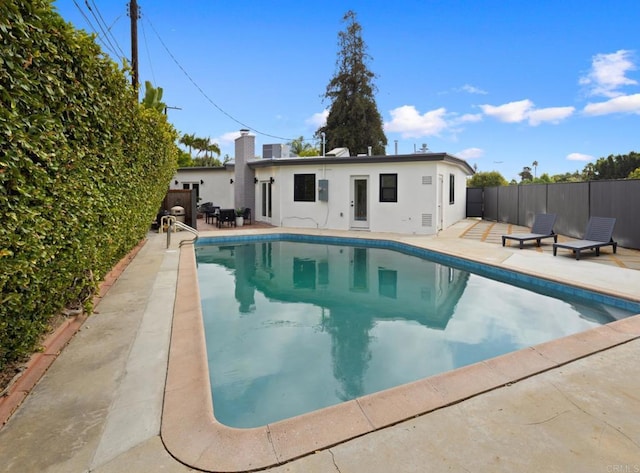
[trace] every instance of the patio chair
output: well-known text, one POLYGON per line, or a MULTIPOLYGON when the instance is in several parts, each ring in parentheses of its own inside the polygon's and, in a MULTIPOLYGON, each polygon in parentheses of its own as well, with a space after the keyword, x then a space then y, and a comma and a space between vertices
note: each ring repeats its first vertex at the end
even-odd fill
POLYGON ((244 208, 243 215, 243 219, 245 224, 251 224, 251 209, 249 208, 244 208))
POLYGON ((205 214, 205 222, 209 224, 214 224, 214 222, 217 218, 220 208, 219 206, 212 206, 214 205, 207 207, 206 211, 204 212, 205 214))
POLYGON ((545 238, 553 238, 555 243, 557 240, 557 234, 554 233, 553 228, 556 218, 556 214, 539 214, 535 216, 530 233, 517 233, 502 236, 502 246, 505 246, 506 239, 511 239, 519 241, 519 248, 522 249, 524 241, 536 240, 538 248, 541 244, 541 240, 545 238))
POLYGON ((235 226, 235 209, 220 209, 217 218, 217 225, 220 229, 226 222, 230 226, 235 226))
POLYGON ((600 248, 605 246, 612 245, 614 255, 617 250, 617 243, 613 240, 612 235, 616 220, 615 218, 601 217, 591 217, 588 222, 585 234, 582 240, 571 241, 553 244, 553 255, 556 256, 558 248, 564 248, 572 250, 575 254, 576 260, 580 259, 581 251, 589 249, 595 250, 596 256, 600 256, 600 248))

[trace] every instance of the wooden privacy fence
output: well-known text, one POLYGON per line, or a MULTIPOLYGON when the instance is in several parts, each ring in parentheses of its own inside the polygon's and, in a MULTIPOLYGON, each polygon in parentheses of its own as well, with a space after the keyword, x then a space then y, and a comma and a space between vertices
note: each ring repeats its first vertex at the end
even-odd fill
POLYGON ((161 210, 170 211, 173 206, 182 206, 185 210, 185 223, 195 229, 197 229, 196 191, 192 189, 190 190, 168 190, 163 202, 161 210))

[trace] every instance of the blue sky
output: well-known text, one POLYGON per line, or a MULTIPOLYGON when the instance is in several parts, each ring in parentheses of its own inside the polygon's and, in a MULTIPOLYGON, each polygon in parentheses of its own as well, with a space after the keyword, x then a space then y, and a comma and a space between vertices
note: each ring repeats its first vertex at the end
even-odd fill
MULTIPOLYGON (((240 2, 204 0, 138 0, 141 12, 138 28, 141 84, 148 80, 164 89, 164 102, 175 108, 168 111, 169 119, 180 132, 210 137, 221 146, 222 155, 234 155, 233 141, 240 128, 249 127, 256 136, 256 151, 260 154, 263 144, 283 143, 300 136, 312 139, 330 104, 321 98, 335 71, 338 32, 344 29, 343 14, 350 9, 356 12, 371 59, 368 66, 376 75, 376 102, 383 119, 388 143, 387 154, 395 154, 395 139, 399 155, 412 153, 426 143, 430 151, 448 153, 461 157, 482 171, 498 170, 508 181, 537 160, 536 175, 572 172, 604 156, 640 151, 640 41, 637 30, 640 19, 640 1, 528 0, 423 0, 386 2, 371 0, 307 2, 286 0, 247 0, 240 2)), ((53 4, 63 18, 82 29, 98 32, 103 49, 115 60, 131 56, 129 19, 126 0, 56 0, 53 4), (97 25, 100 18, 109 30, 111 46, 97 25)))

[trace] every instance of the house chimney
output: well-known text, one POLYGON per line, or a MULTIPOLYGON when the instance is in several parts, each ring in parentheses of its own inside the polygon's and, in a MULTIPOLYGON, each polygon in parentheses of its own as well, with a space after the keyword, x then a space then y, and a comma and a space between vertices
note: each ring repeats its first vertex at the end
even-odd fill
POLYGON ((254 182, 255 172, 247 166, 247 162, 255 157, 255 136, 249 134, 249 129, 240 129, 240 136, 235 141, 234 189, 234 208, 243 208, 250 207, 255 213, 255 184, 254 182))

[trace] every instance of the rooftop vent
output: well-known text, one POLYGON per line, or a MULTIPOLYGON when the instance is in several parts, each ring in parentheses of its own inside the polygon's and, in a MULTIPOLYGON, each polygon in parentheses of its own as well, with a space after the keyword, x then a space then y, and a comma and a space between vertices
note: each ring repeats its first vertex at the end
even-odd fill
POLYGON ((335 148, 326 153, 326 156, 335 157, 349 157, 350 153, 348 148, 343 147, 341 148, 335 148))

